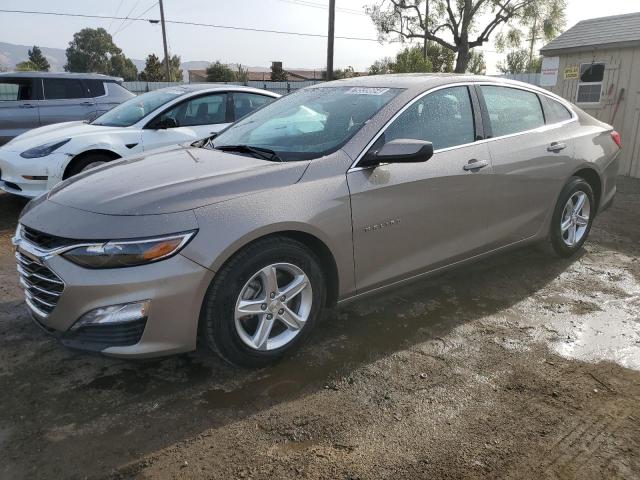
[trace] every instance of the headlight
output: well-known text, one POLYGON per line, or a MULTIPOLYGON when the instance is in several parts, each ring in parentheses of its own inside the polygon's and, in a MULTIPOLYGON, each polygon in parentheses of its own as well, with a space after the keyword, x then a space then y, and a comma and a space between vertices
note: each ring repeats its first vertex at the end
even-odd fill
POLYGON ((70 141, 72 139, 68 138, 63 140, 47 143, 30 149, 20 153, 20 156, 24 158, 38 158, 46 156, 50 154, 57 149, 70 141))
POLYGON ((61 255, 71 261, 83 267, 95 269, 118 268, 128 267, 151 263, 168 258, 178 253, 195 235, 196 231, 192 231, 173 235, 139 240, 114 241, 80 246, 67 251, 61 255))

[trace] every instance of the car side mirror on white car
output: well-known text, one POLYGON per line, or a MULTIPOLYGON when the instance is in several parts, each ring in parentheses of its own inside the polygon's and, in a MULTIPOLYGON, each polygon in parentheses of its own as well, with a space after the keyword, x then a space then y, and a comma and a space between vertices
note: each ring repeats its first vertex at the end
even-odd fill
POLYGON ((167 117, 155 123, 154 128, 158 130, 162 130, 171 128, 175 128, 179 126, 176 120, 170 117, 167 117))
POLYGON ((434 151, 432 142, 414 139, 395 139, 384 144, 379 150, 369 151, 358 165, 364 167, 375 166, 384 163, 412 163, 425 162, 433 156, 434 151))

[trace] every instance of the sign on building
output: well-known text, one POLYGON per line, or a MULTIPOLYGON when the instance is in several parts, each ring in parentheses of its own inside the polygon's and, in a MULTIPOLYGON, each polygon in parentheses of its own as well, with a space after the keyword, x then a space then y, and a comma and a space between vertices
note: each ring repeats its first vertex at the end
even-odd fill
POLYGON ((542 64, 541 86, 555 86, 557 82, 559 66, 559 57, 558 56, 554 57, 544 57, 542 64))
POLYGON ((579 67, 577 66, 570 66, 565 68, 564 73, 564 78, 565 80, 569 80, 578 79, 579 77, 579 67))

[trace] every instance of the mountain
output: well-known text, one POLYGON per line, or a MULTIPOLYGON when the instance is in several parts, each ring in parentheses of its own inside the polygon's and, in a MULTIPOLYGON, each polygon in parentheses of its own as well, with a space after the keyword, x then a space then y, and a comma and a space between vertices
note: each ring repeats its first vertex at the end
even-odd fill
MULTIPOLYGON (((28 59, 28 50, 32 48, 32 45, 18 45, 4 42, 0 42, 0 67, 4 67, 10 70, 14 69, 16 64, 20 62, 28 59)), ((51 65, 51 71, 63 71, 66 60, 66 54, 65 49, 44 47, 40 46, 43 53, 51 65)), ((181 68, 184 72, 185 81, 188 77, 186 70, 202 69, 206 69, 210 62, 208 61, 186 61, 181 63, 181 68)), ((145 60, 133 59, 132 60, 140 72, 145 68, 145 60)), ((248 68, 252 71, 271 71, 266 67, 248 67, 243 65, 244 68, 248 68)), ((229 64, 230 68, 237 69, 237 64, 229 64)))

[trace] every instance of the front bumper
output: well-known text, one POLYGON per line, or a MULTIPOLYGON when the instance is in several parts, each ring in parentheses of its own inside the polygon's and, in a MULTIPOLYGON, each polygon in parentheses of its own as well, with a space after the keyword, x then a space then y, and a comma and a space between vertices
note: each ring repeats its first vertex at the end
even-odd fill
POLYGON ((16 238, 17 254, 41 263, 63 282, 64 286, 49 312, 43 312, 34 301, 26 302, 33 317, 42 328, 59 338, 63 343, 71 347, 95 351, 112 356, 135 358, 153 357, 191 351, 196 348, 198 321, 203 298, 213 276, 212 272, 179 254, 166 260, 143 266, 116 269, 96 270, 82 268, 58 255, 37 258, 29 244, 16 238), (124 330, 112 331, 105 337, 101 331, 78 332, 70 329, 82 315, 96 308, 139 301, 150 300, 150 307, 145 320, 124 326, 124 330), (133 338, 140 339, 133 345, 114 345, 111 339, 133 338))
POLYGON ((0 152, 0 189, 10 193, 29 198, 34 198, 46 192, 62 180, 64 169, 71 157, 67 154, 55 152, 45 157, 31 159, 21 158, 19 152, 11 151, 2 148, 0 152), (42 177, 47 179, 37 180, 28 179, 24 176, 42 177))

